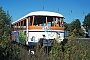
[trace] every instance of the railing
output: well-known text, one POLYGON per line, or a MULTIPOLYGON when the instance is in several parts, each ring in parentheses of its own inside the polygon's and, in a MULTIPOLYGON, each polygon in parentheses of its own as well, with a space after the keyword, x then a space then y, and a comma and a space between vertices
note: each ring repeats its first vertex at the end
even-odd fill
MULTIPOLYGON (((41 30, 45 27, 43 26, 29 26, 28 29, 31 30, 41 30)), ((56 27, 53 26, 49 27, 51 30, 64 30, 64 27, 56 27)))

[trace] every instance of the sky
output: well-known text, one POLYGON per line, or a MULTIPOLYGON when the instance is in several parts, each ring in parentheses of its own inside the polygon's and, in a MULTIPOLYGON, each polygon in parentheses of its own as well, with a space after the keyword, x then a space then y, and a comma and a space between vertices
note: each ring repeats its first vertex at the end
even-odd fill
POLYGON ((22 17, 31 12, 38 11, 44 11, 42 10, 46 11, 50 11, 59 13, 63 15, 65 19, 64 20, 65 22, 70 23, 76 19, 79 19, 81 23, 81 25, 84 20, 85 16, 89 13, 90 13, 90 0, 0 0, 0 6, 4 9, 2 10, 9 11, 10 16, 12 16, 12 18, 13 22, 17 20, 22 17))

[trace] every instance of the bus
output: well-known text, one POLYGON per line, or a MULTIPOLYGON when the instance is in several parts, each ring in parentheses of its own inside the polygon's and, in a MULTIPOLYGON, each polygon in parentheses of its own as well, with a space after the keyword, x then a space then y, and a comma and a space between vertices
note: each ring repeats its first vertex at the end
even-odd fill
POLYGON ((63 21, 64 23, 63 19, 64 19, 63 15, 55 12, 45 11, 34 11, 36 12, 31 12, 28 14, 19 19, 12 23, 12 40, 19 43, 27 45, 31 46, 29 45, 36 45, 41 39, 42 41, 42 38, 47 40, 48 41, 52 41, 52 40, 57 38, 58 37, 60 38, 56 40, 59 44, 62 40, 63 42, 64 36, 64 26, 63 21))

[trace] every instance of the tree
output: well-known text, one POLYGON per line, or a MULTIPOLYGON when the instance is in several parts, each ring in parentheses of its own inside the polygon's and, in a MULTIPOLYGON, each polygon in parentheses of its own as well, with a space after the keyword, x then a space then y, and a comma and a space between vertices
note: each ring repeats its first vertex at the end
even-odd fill
POLYGON ((72 30, 77 29, 77 31, 81 28, 81 24, 79 20, 80 19, 75 19, 75 21, 72 21, 71 24, 71 31, 74 31, 72 30))
POLYGON ((70 35, 72 34, 73 30, 76 30, 75 36, 80 36, 81 35, 82 36, 81 28, 81 24, 79 19, 76 19, 69 24, 66 25, 68 25, 67 30, 69 31, 70 35))
POLYGON ((2 60, 6 60, 4 59, 9 56, 7 54, 9 53, 7 52, 8 50, 9 52, 8 47, 11 47, 9 46, 10 36, 10 27, 11 21, 11 17, 7 11, 6 13, 3 9, 2 11, 2 7, 0 7, 0 59, 2 60))
MULTIPOLYGON (((13 18, 9 15, 8 10, 6 13, 2 8, 1 6, 0 8, 0 60, 25 60, 25 58, 25 57, 29 56, 28 55, 27 49, 26 51, 23 46, 23 49, 21 45, 21 47, 16 44, 13 44, 11 41, 10 37, 11 31, 10 33, 11 29, 11 25, 10 27, 11 23, 11 18, 13 18), (27 53, 27 54, 26 55, 26 53, 27 53)), ((26 59, 28 60, 30 60, 30 58, 27 59, 27 57, 26 59)))
POLYGON ((8 12, 4 12, 6 11, 2 10, 2 7, 0 7, 0 39, 2 40, 4 34, 4 36, 8 36, 10 32, 10 28, 11 18, 8 12))
POLYGON ((87 17, 86 15, 84 19, 83 25, 86 30, 86 31, 90 30, 90 13, 88 15, 87 13, 87 17))
POLYGON ((67 30, 68 30, 68 25, 65 21, 64 23, 64 29, 67 30))

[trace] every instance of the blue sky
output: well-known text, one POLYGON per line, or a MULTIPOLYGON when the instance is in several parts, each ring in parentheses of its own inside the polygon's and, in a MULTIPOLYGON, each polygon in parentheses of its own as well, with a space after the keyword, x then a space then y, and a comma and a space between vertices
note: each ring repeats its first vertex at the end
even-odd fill
POLYGON ((90 14, 90 0, 0 0, 0 6, 4 7, 3 8, 3 10, 7 11, 8 10, 10 15, 12 16, 13 21, 15 21, 20 18, 29 13, 33 11, 37 11, 41 10, 50 11, 61 13, 65 18, 64 21, 68 23, 69 23, 76 19, 80 19, 81 23, 84 21, 85 14, 86 16, 89 12, 90 14), (44 10, 43 8, 44 5, 44 10), (59 8, 59 12, 58 10, 59 8))

